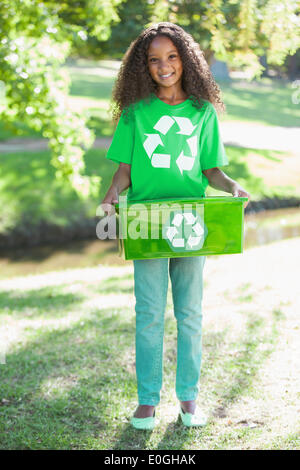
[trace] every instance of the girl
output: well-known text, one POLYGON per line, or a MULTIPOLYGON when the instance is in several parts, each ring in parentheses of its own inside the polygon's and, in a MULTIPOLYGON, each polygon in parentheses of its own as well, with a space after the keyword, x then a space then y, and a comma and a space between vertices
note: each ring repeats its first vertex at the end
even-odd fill
MULTIPOLYGON (((115 103, 114 118, 119 122, 106 157, 120 164, 102 204, 105 212, 110 213, 109 207, 118 201, 119 193, 128 188, 128 201, 135 201, 179 197, 204 197, 207 185, 232 194, 249 198, 249 194, 235 181, 226 176, 218 167, 229 164, 220 136, 216 110, 223 111, 225 107, 220 97, 220 90, 213 77, 202 52, 191 36, 176 24, 161 22, 146 29, 132 42, 123 59, 113 93, 113 99, 115 103)), ((136 301, 136 368, 139 404, 131 420, 132 425, 139 429, 152 429, 155 424, 155 407, 159 404, 162 376, 164 319, 169 275, 171 280, 174 311, 177 322, 177 355, 176 394, 180 404, 180 415, 185 426, 203 426, 207 419, 196 407, 201 362, 202 278, 205 256, 181 258, 134 260, 134 289, 136 301)))

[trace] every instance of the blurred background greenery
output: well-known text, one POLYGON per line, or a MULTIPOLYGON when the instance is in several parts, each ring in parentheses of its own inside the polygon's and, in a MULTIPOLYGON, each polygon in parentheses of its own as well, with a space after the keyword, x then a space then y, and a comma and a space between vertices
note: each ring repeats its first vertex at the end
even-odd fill
MULTIPOLYGON (((142 3, 136 0, 86 1, 1 0, 0 5, 5 14, 0 17, 0 116, 0 139, 1 159, 0 200, 2 209, 0 217, 0 245, 22 243, 39 244, 43 237, 34 235, 50 227, 67 228, 80 236, 94 236, 93 223, 97 208, 111 181, 116 165, 104 159, 114 128, 109 110, 112 87, 123 55, 131 42, 149 24, 160 21, 172 21, 184 27, 199 43, 222 91, 227 113, 220 117, 222 125, 233 126, 240 124, 273 128, 275 137, 278 128, 298 129, 300 125, 299 95, 300 55, 300 26, 299 4, 290 0, 238 0, 185 1, 149 0, 142 3)), ((300 180, 296 178, 299 161, 289 149, 256 145, 255 138, 251 147, 240 142, 225 142, 230 164, 228 174, 247 187, 254 199, 300 197, 300 180)))

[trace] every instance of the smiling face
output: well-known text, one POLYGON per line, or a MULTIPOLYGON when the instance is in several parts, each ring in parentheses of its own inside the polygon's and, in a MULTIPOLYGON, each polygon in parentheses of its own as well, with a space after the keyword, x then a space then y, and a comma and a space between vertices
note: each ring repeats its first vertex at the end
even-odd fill
POLYGON ((164 36, 157 36, 150 44, 148 52, 148 66, 151 77, 160 87, 172 87, 176 85, 181 87, 181 79, 183 70, 181 58, 176 47, 170 39, 164 36))

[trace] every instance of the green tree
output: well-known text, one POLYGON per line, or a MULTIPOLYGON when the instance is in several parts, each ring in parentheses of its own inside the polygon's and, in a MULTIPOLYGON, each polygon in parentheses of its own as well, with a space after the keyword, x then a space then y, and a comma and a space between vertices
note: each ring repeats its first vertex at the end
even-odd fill
POLYGON ((69 55, 72 44, 78 38, 85 40, 89 34, 100 40, 108 39, 111 21, 118 21, 116 6, 123 0, 80 0, 65 0, 58 2, 48 0, 0 0, 0 77, 2 101, 0 107, 0 116, 3 123, 9 123, 13 127, 16 120, 21 121, 37 131, 42 131, 43 136, 49 139, 49 145, 52 151, 52 163, 55 167, 57 177, 69 180, 80 195, 87 196, 99 188, 100 178, 83 176, 84 164, 83 157, 85 150, 93 144, 94 136, 87 127, 85 118, 69 109, 67 97, 70 81, 66 71, 62 72, 61 66, 69 55))
POLYGON ((153 23, 161 21, 170 21, 180 25, 190 32, 203 50, 209 64, 213 57, 226 61, 229 65, 246 70, 252 78, 260 76, 265 68, 258 59, 262 56, 266 56, 268 65, 283 66, 287 57, 293 55, 300 46, 300 29, 299 0, 149 0, 142 2, 135 0, 125 0, 117 6, 117 14, 121 21, 112 24, 111 33, 109 41, 98 40, 95 36, 89 36, 85 46, 78 42, 74 45, 79 53, 83 51, 93 57, 107 56, 121 58, 132 40, 136 38, 142 29, 153 23))
POLYGON ((142 2, 139 0, 132 0, 122 3, 118 6, 117 11, 120 21, 120 22, 112 27, 110 39, 104 45, 103 50, 112 57, 117 55, 120 56, 124 49, 124 45, 128 47, 131 42, 136 39, 136 38, 144 28, 146 24, 150 22, 153 11, 153 5, 146 1, 142 2))
POLYGON ((260 76, 264 68, 259 61, 259 56, 266 55, 267 64, 282 65, 288 55, 293 55, 300 46, 300 5, 298 0, 212 0, 208 1, 202 0, 155 0, 155 8, 150 22, 169 21, 177 23, 191 33, 204 51, 206 57, 209 63, 213 54, 219 59, 225 61, 232 66, 242 67, 249 72, 252 78, 260 76))
POLYGON ((121 58, 129 44, 137 37, 144 28, 146 24, 150 22, 154 8, 154 4, 146 1, 134 0, 124 1, 118 5, 116 11, 119 19, 120 20, 111 24, 111 33, 108 40, 104 39, 99 41, 97 37, 89 35, 86 41, 75 42, 71 54, 75 56, 88 56, 94 58, 101 58, 105 57, 114 58, 121 58))

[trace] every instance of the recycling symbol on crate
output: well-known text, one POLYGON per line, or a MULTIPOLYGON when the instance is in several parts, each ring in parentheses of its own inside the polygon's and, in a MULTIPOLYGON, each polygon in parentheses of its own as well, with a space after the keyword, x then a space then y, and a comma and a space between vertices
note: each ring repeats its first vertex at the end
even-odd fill
POLYGON ((161 153, 156 153, 155 150, 159 145, 164 146, 162 139, 160 134, 165 135, 169 132, 173 125, 177 124, 179 129, 176 134, 179 134, 192 137, 187 138, 186 141, 189 147, 190 155, 184 155, 184 151, 179 149, 177 158, 176 159, 176 164, 181 174, 183 174, 183 171, 188 171, 192 169, 194 164, 197 153, 197 135, 191 136, 196 127, 192 123, 190 119, 186 117, 180 117, 163 115, 152 128, 160 133, 145 133, 147 137, 143 144, 143 146, 147 154, 151 161, 152 166, 158 168, 170 168, 171 158, 171 154, 161 153))
POLYGON ((168 243, 172 251, 194 251, 199 250, 202 248, 207 235, 207 228, 204 222, 204 218, 198 213, 195 211, 188 211, 184 212, 180 211, 172 211, 162 228, 162 236, 168 243))

